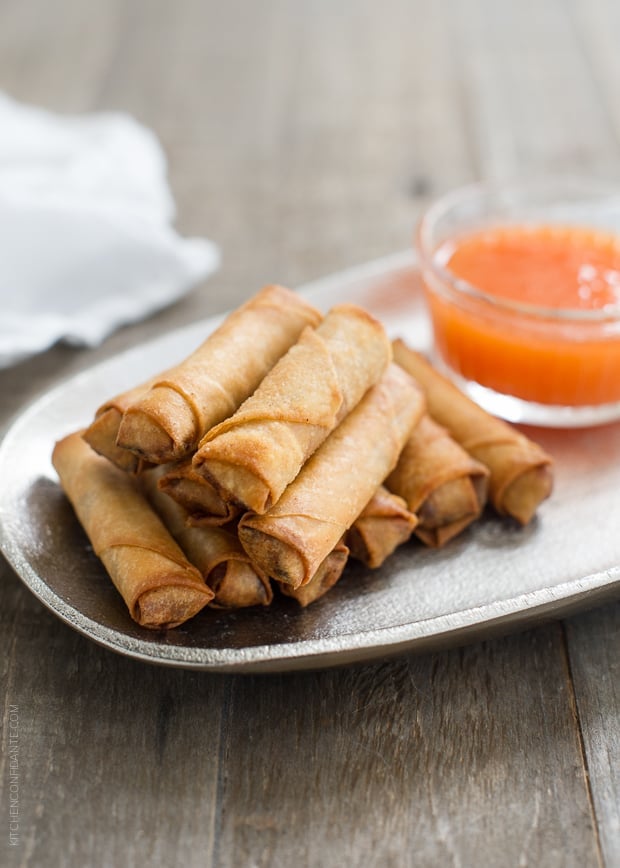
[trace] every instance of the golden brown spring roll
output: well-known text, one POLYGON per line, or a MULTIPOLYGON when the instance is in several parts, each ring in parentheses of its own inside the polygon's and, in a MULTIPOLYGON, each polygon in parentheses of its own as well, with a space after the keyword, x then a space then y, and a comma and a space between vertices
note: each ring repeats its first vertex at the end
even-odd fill
POLYGON ((398 546, 408 541, 418 521, 417 517, 408 509, 404 499, 387 490, 384 486, 380 486, 346 534, 345 541, 350 550, 351 557, 361 561, 370 568, 378 568, 398 546))
POLYGON ((427 545, 435 547, 441 546, 459 533, 480 515, 486 501, 489 470, 462 448, 449 434, 446 430, 425 414, 414 429, 402 452, 397 465, 386 481, 386 486, 405 500, 409 509, 416 514, 419 521, 414 533, 427 545))
POLYGON ((282 593, 295 599, 304 608, 327 593, 336 583, 340 578, 348 561, 349 549, 341 541, 325 559, 309 582, 305 585, 295 588, 289 584, 281 582, 277 584, 282 593))
POLYGON ((240 543, 235 529, 226 529, 218 526, 192 527, 187 524, 187 512, 159 488, 158 481, 164 468, 157 467, 142 474, 140 478, 142 487, 164 523, 192 564, 196 566, 214 595, 209 605, 213 608, 239 608, 259 605, 268 606, 272 601, 273 593, 270 581, 258 568, 254 567, 240 543))
POLYGON ((151 385, 156 380, 152 379, 147 382, 118 395, 102 404, 96 412, 94 420, 84 432, 83 436, 86 441, 98 454, 102 455, 127 472, 136 473, 140 470, 143 463, 141 459, 134 453, 117 445, 118 433, 123 414, 151 385))
POLYGON ((489 497, 496 510, 501 514, 512 516, 522 524, 527 524, 534 515, 539 504, 551 494, 553 482, 551 457, 537 444, 508 424, 490 415, 467 397, 453 384, 439 373, 419 354, 407 347, 403 340, 394 342, 394 359, 418 381, 426 393, 429 414, 449 431, 453 438, 471 455, 490 470, 489 497))
POLYGON ((196 614, 213 598, 213 593, 206 585, 199 571, 188 560, 144 496, 137 488, 133 478, 93 451, 78 432, 64 438, 55 445, 53 461, 63 488, 91 542, 96 555, 101 559, 113 582, 127 604, 132 618, 142 626, 152 628, 167 628, 177 626, 196 614))
POLYGON ((360 400, 369 387, 378 381, 391 359, 391 345, 382 325, 361 308, 351 305, 340 305, 331 310, 316 330, 306 329, 299 340, 280 360, 235 414, 210 430, 203 439, 193 459, 194 467, 212 481, 219 490, 247 509, 263 514, 277 500, 307 459, 360 400))
POLYGON ((239 537, 253 563, 258 564, 267 574, 296 588, 310 581, 320 565, 362 511, 378 487, 393 468, 414 424, 418 421, 424 409, 423 395, 412 379, 400 368, 391 364, 379 383, 372 387, 358 405, 331 434, 308 461, 275 505, 264 516, 246 512, 239 523, 239 537))
POLYGON ((265 375, 298 338, 305 327, 318 325, 321 314, 292 291, 278 286, 267 286, 251 299, 230 314, 214 333, 184 361, 156 381, 149 390, 125 411, 118 432, 117 445, 132 451, 149 462, 164 463, 178 460, 193 452, 207 430, 233 413, 256 388, 265 375))
POLYGON ((165 471, 158 479, 159 488, 186 510, 188 523, 195 526, 219 526, 227 524, 238 516, 240 509, 230 502, 223 499, 214 486, 193 468, 191 457, 174 464, 168 465, 160 465, 165 471))

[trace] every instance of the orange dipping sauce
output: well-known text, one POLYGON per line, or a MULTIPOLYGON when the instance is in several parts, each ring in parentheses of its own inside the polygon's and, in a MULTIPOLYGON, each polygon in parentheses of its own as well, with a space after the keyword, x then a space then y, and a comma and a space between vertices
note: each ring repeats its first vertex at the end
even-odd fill
POLYGON ((582 406, 620 402, 620 237, 591 229, 569 226, 500 225, 448 240, 437 249, 433 258, 438 269, 424 275, 437 348, 447 365, 466 380, 473 381, 499 393, 542 404, 564 406, 582 406), (447 272, 448 280, 442 288, 441 272, 447 272))

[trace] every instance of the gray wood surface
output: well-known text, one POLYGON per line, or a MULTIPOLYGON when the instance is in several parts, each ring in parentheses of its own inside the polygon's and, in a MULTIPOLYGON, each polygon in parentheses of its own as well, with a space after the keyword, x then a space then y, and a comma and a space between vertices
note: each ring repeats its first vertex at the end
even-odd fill
MULTIPOLYGON (((446 652, 327 672, 244 678, 157 669, 113 655, 75 634, 41 607, 2 561, 0 589, 0 655, 4 702, 2 719, 0 863, 12 866, 257 866, 615 866, 620 864, 620 606, 615 605, 521 634, 446 652), (20 846, 8 846, 10 715, 18 707, 20 756, 20 846)), ((408 246, 416 217, 429 196, 473 179, 566 170, 620 179, 620 5, 612 0, 436 0, 244 0, 110 0, 105 2, 0 0, 0 90, 57 111, 126 110, 154 129, 167 151, 181 232, 213 237, 224 251, 222 272, 173 308, 119 332, 93 352, 60 347, 0 374, 0 426, 49 385, 129 345, 238 303, 267 280, 293 284, 408 246)))

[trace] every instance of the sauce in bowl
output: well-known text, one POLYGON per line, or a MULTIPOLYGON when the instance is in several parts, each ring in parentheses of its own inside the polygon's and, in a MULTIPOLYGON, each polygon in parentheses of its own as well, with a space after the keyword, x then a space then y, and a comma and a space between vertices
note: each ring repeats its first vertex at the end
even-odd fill
POLYGON ((458 226, 438 241, 431 253, 419 237, 422 271, 439 359, 471 394, 493 412, 515 421, 565 425, 591 424, 620 417, 620 236, 603 229, 558 223, 498 220, 476 229, 458 226), (512 403, 493 401, 493 397, 513 399, 512 403))

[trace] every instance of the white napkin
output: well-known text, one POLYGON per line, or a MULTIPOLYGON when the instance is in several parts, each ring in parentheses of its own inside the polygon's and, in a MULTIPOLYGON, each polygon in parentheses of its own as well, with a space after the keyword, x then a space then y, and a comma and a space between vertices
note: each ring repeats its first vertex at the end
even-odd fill
POLYGON ((166 161, 156 136, 126 115, 111 113, 83 116, 62 116, 19 104, 0 93, 0 367, 6 367, 61 340, 94 347, 120 325, 140 319, 175 300, 219 266, 218 248, 206 239, 181 239, 171 226, 175 208, 166 178, 166 161))

